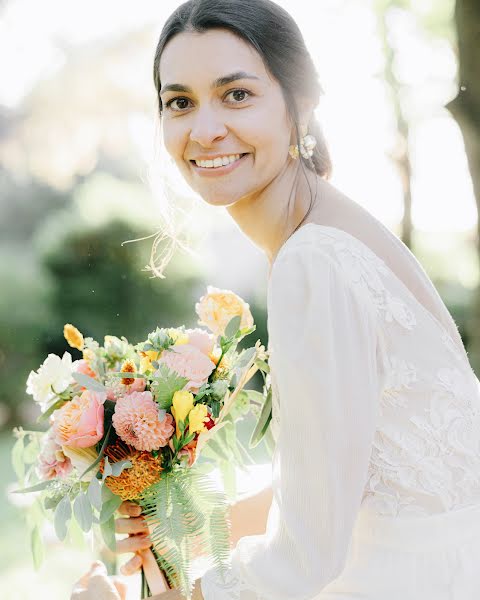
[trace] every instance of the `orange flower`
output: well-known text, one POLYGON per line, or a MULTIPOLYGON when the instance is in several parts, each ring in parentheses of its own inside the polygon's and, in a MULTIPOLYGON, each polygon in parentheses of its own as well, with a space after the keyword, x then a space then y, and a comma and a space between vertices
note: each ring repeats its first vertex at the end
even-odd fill
MULTIPOLYGON (((128 359, 122 364, 121 371, 122 372, 136 373, 136 368, 135 364, 132 360, 128 359)), ((135 378, 130 378, 126 377, 121 379, 121 383, 125 385, 131 385, 135 382, 135 378)))
MULTIPOLYGON (((144 490, 155 483, 160 479, 162 470, 161 463, 161 455, 155 457, 149 452, 138 451, 133 448, 119 441, 112 445, 107 447, 104 453, 108 456, 109 461, 113 463, 123 459, 132 461, 132 467, 124 469, 118 477, 109 476, 105 478, 105 483, 110 490, 124 500, 136 500, 144 490)), ((102 459, 99 470, 103 473, 104 467, 104 460, 102 459)))
POLYGON ((64 327, 63 333, 65 338, 71 347, 77 348, 79 350, 83 350, 84 346, 84 340, 83 336, 79 330, 73 325, 66 323, 64 327))

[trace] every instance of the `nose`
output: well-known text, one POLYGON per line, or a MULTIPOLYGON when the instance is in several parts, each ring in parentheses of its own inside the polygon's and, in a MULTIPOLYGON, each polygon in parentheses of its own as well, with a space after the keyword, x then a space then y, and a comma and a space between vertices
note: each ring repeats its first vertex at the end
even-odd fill
POLYGON ((191 140, 197 143, 203 147, 210 147, 215 140, 222 139, 226 135, 228 131, 223 118, 221 116, 218 111, 211 107, 205 106, 197 111, 195 116, 190 135, 191 140))

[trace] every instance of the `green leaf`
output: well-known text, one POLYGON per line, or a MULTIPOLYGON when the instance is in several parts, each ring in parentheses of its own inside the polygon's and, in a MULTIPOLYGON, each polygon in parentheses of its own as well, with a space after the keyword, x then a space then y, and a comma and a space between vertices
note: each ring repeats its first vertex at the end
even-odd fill
POLYGON ((102 501, 101 494, 102 486, 99 480, 95 476, 91 481, 87 489, 87 494, 91 504, 96 509, 100 512, 102 505, 102 501))
POLYGON ((90 390, 98 392, 107 392, 106 387, 102 383, 91 377, 83 373, 77 372, 73 372, 72 377, 79 383, 83 386, 90 390))
POLYGON ((107 455, 105 459, 102 478, 102 482, 103 484, 106 478, 107 477, 112 475, 112 468, 107 455))
POLYGON ((76 519, 81 528, 84 532, 88 532, 91 528, 92 524, 92 519, 93 515, 92 511, 92 507, 88 498, 87 494, 84 492, 80 492, 77 496, 74 501, 73 506, 73 511, 76 519))
POLYGON ((69 498, 67 494, 58 504, 55 511, 54 518, 54 526, 57 536, 60 541, 64 541, 67 533, 67 523, 71 517, 71 504, 69 498))
POLYGON ((256 353, 257 350, 254 346, 243 351, 239 356, 235 364, 235 367, 241 367, 239 368, 246 366, 251 360, 256 353))
POLYGON ((52 496, 47 496, 44 500, 44 505, 45 509, 49 510, 53 510, 55 509, 62 498, 61 494, 56 494, 52 496))
POLYGON ((225 337, 230 338, 232 338, 237 332, 239 328, 241 320, 241 316, 240 315, 236 315, 230 320, 225 329, 225 337))
POLYGON ((113 514, 105 521, 100 523, 100 527, 102 535, 106 545, 113 552, 117 551, 116 550, 115 523, 115 520, 113 514))
POLYGON ((29 487, 16 490, 13 490, 13 493, 28 493, 33 492, 40 491, 49 487, 54 483, 58 480, 57 479, 53 479, 51 480, 46 480, 29 487))
POLYGON ((122 459, 124 460, 121 460, 111 464, 111 475, 115 477, 118 477, 122 472, 125 468, 130 468, 133 466, 131 461, 127 459, 122 459))
POLYGON ((188 378, 182 377, 175 372, 171 370, 163 363, 159 365, 159 375, 153 378, 151 386, 154 392, 155 399, 160 408, 168 410, 171 407, 173 396, 175 392, 183 389, 186 383, 188 383, 188 378))
POLYGON ((19 481, 22 481, 25 475, 25 465, 23 461, 24 437, 22 436, 17 439, 12 449, 11 456, 11 461, 16 475, 19 481))
POLYGON ((270 423, 272 416, 272 389, 273 388, 269 387, 264 403, 261 410, 259 418, 252 434, 249 443, 249 448, 251 449, 257 446, 263 437, 270 423))
POLYGON ((109 520, 114 514, 121 504, 123 500, 119 496, 113 495, 113 497, 103 504, 101 508, 99 519, 101 524, 102 524, 109 520))
POLYGON ((54 412, 65 404, 65 400, 61 399, 55 401, 48 409, 37 418, 37 422, 40 423, 48 419, 51 415, 54 412))
POLYGON ((260 359, 256 359, 255 364, 259 369, 266 373, 268 373, 270 372, 270 368, 267 362, 264 361, 260 359))
POLYGON ((89 472, 92 469, 99 464, 103 457, 104 451, 108 441, 112 427, 112 423, 110 423, 110 424, 101 447, 99 454, 96 460, 84 470, 84 472, 80 475, 79 479, 81 480, 85 474, 89 472))
POLYGON ((39 527, 36 524, 31 531, 31 536, 30 540, 31 544, 31 549, 35 570, 38 570, 43 562, 44 558, 44 553, 43 544, 40 533, 39 527))

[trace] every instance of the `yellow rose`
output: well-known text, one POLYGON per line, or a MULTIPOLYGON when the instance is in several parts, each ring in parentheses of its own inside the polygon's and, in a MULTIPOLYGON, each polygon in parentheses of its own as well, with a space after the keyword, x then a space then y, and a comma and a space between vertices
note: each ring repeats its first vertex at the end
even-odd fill
POLYGON ((187 416, 193 408, 194 404, 193 403, 194 397, 192 393, 186 390, 179 390, 174 393, 173 398, 171 411, 174 418, 176 422, 176 433, 177 439, 180 435, 179 422, 185 420, 187 416))
POLYGON ((196 404, 189 414, 189 432, 194 433, 201 432, 207 430, 204 424, 204 421, 208 415, 207 405, 202 404, 196 404))
POLYGON ((155 370, 151 363, 154 361, 158 360, 159 356, 160 356, 162 351, 150 350, 146 351, 139 351, 140 357, 140 373, 144 373, 149 370, 155 370))
POLYGON ((171 329, 167 329, 167 331, 170 336, 174 341, 174 345, 180 345, 189 343, 189 335, 180 330, 173 328, 169 328, 171 329))
POLYGON ((252 327, 254 323, 253 318, 250 311, 249 304, 233 292, 229 290, 224 290, 211 286, 207 286, 207 294, 200 298, 199 302, 194 306, 199 318, 198 324, 207 326, 215 335, 223 335, 228 322, 235 316, 241 316, 240 329, 252 327))

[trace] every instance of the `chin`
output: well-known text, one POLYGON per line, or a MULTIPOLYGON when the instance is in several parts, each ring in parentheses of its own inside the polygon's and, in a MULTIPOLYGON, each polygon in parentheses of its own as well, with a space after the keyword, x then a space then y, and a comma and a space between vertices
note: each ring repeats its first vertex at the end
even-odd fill
POLYGON ((226 192, 209 190, 202 189, 204 190, 195 189, 195 191, 202 199, 205 203, 212 206, 216 206, 227 207, 232 205, 239 201, 243 196, 239 194, 233 194, 231 189, 226 192))

